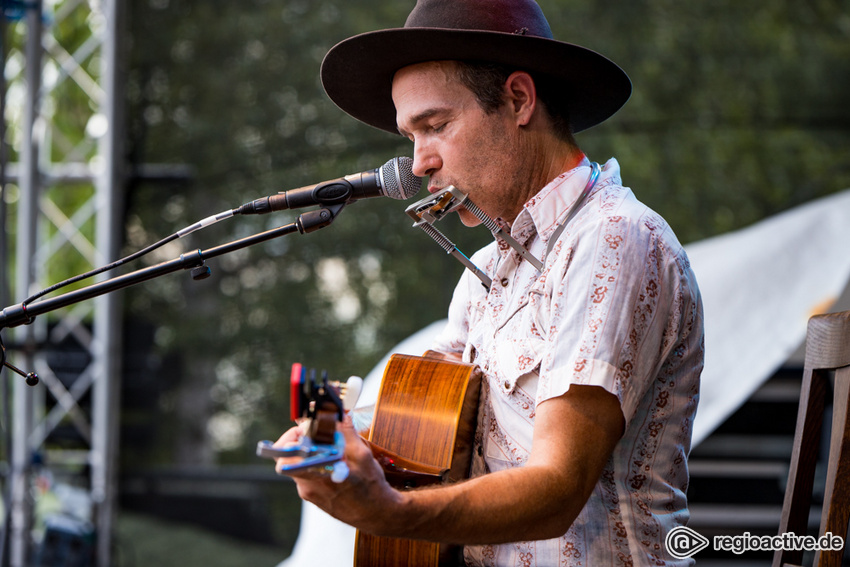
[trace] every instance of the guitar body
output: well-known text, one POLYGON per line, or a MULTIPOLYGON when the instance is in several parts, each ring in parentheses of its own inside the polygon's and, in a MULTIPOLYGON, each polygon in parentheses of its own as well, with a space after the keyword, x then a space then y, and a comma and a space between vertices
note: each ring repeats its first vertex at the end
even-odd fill
MULTIPOLYGON (((437 358, 393 355, 385 370, 368 438, 371 444, 406 459, 406 467, 413 470, 420 464, 423 471, 439 470, 444 483, 465 479, 469 474, 481 376, 476 366, 437 358)), ((458 564, 459 548, 422 541, 377 537, 357 531, 354 567, 444 567, 458 564)), ((418 483, 409 478, 396 488, 411 488, 418 483)))

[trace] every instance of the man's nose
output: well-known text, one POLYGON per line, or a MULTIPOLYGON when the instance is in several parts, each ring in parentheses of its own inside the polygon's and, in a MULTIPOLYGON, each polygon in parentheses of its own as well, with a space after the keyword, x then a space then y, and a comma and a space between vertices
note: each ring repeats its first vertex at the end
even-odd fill
POLYGON ((420 177, 430 176, 442 167, 442 162, 434 147, 428 144, 420 144, 415 142, 413 157, 414 161, 412 170, 414 174, 420 177))

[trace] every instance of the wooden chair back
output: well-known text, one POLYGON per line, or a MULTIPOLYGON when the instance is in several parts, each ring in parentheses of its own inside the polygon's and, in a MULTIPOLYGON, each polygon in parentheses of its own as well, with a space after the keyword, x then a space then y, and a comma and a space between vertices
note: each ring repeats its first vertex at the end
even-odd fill
MULTIPOLYGON (((850 322, 850 321, 850 311, 839 313, 814 316, 808 322, 805 364, 791 463, 779 530, 780 535, 791 532, 798 536, 807 534, 815 472, 821 440, 821 431, 831 376, 833 376, 833 413, 824 498, 819 533, 819 537, 829 533, 846 539, 850 519, 850 322)), ((773 567, 800 566, 803 561, 803 549, 775 551, 773 567)), ((814 566, 825 567, 842 565, 842 550, 820 551, 815 554, 814 566)))

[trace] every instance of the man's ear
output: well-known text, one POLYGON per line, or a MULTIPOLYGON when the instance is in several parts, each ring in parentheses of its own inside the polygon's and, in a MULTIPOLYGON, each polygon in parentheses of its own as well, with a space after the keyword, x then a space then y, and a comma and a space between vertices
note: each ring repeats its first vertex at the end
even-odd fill
POLYGON ((521 71, 516 71, 507 78, 505 84, 505 89, 510 107, 516 118, 518 125, 523 126, 529 124, 537 103, 536 87, 532 78, 527 72, 521 71))

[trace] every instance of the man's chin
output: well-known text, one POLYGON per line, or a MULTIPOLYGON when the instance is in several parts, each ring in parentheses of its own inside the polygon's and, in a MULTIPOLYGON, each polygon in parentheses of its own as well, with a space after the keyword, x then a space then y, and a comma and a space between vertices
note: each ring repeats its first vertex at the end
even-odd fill
POLYGON ((477 226, 483 222, 480 219, 464 208, 460 208, 457 212, 460 219, 464 226, 471 227, 477 226))

